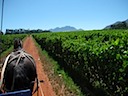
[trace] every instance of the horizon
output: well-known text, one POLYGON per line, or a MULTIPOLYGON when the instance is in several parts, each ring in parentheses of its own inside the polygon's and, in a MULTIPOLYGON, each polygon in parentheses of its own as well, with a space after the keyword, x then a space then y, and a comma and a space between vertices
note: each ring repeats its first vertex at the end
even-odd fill
MULTIPOLYGON (((118 21, 124 21, 128 19, 128 11, 127 13, 128 5, 127 7, 128 1, 126 0, 88 0, 90 1, 82 0, 75 0, 77 1, 71 0, 62 0, 61 2, 58 0, 35 0, 37 1, 31 0, 11 0, 13 1, 4 0, 3 28, 3 32, 5 32, 6 29, 21 29, 19 28, 26 29, 39 29, 46 30, 53 29, 57 27, 71 26, 77 28, 75 29, 92 30, 97 30, 105 28, 105 27, 114 23, 118 21)), ((0 2, 0 6, 2 6, 2 0, 0 2)), ((0 8, 0 12, 1 14, 2 7, 0 8)))

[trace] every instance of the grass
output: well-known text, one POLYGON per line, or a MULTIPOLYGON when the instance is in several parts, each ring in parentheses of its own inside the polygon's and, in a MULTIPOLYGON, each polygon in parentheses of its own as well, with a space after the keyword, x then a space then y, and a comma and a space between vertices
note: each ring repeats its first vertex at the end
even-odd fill
POLYGON ((3 52, 2 52, 1 56, 2 58, 7 56, 11 51, 12 53, 13 47, 12 45, 9 49, 3 52))
POLYGON ((50 61, 53 65, 53 67, 55 75, 59 75, 57 76, 62 77, 64 82, 66 86, 67 87, 72 91, 78 95, 81 96, 83 96, 81 91, 80 90, 80 89, 73 81, 71 77, 69 77, 67 73, 66 74, 64 70, 60 68, 59 64, 53 59, 51 58, 45 50, 44 51, 43 49, 42 54, 45 55, 49 62, 50 61))
POLYGON ((67 73, 64 73, 66 72, 62 69, 60 67, 58 63, 58 62, 53 59, 48 54, 44 49, 42 52, 41 46, 37 44, 38 43, 34 40, 37 47, 38 47, 39 53, 41 57, 41 61, 46 64, 43 65, 43 66, 48 75, 49 79, 50 79, 53 86, 54 91, 55 91, 57 96, 61 96, 59 95, 64 96, 84 96, 80 89, 73 81, 71 77, 69 77, 67 73), (61 94, 60 91, 63 91, 61 94), (58 83, 58 85, 55 84, 58 83))
POLYGON ((7 55, 12 52, 13 48, 13 46, 12 46, 7 50, 5 51, 0 54, 0 71, 2 69, 2 65, 7 55))

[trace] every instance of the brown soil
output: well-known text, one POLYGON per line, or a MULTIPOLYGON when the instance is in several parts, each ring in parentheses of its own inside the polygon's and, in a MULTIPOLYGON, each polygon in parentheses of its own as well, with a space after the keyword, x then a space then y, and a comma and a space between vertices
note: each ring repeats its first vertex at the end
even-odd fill
POLYGON ((34 59, 36 63, 37 71, 38 78, 39 80, 43 80, 45 82, 41 83, 40 82, 40 86, 38 90, 40 91, 38 91, 32 96, 41 96, 45 95, 43 96, 56 96, 54 91, 53 90, 52 86, 47 76, 44 71, 43 64, 40 59, 40 57, 38 53, 37 47, 35 45, 33 40, 31 36, 29 37, 27 37, 23 44, 23 48, 27 53, 31 54, 34 59), (43 91, 43 95, 41 93, 41 91, 43 91))

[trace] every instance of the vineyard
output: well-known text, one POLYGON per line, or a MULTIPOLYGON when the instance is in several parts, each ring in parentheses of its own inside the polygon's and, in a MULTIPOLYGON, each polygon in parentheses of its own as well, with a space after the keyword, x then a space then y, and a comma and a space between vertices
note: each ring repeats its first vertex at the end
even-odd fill
POLYGON ((13 45, 14 38, 18 38, 22 39, 27 35, 1 35, 0 38, 0 54, 1 54, 8 49, 13 45))
MULTIPOLYGON (((41 46, 42 50, 46 50, 51 57, 55 60, 57 61, 61 68, 65 70, 72 78, 77 85, 80 86, 81 89, 83 93, 89 95, 104 96, 127 95, 128 93, 128 38, 128 30, 96 30, 92 31, 88 31, 70 32, 50 33, 34 34, 33 33, 33 37, 40 46, 41 46)), ((0 39, 0 54, 6 50, 12 45, 13 45, 13 39, 15 38, 19 38, 23 39, 26 35, 2 35, 0 39)))
POLYGON ((81 88, 81 90, 87 94, 99 96, 100 95, 110 95, 108 96, 115 95, 126 95, 128 92, 128 38, 128 30, 98 30, 94 31, 88 31, 72 32, 66 33, 68 32, 54 33, 34 34, 33 36, 37 42, 38 42, 42 49, 47 51, 60 65, 73 79, 81 88))

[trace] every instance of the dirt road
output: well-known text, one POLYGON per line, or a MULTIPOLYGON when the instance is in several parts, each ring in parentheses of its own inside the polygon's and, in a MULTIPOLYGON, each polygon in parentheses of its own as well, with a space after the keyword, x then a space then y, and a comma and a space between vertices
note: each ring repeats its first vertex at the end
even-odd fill
MULTIPOLYGON (((42 86, 39 88, 38 96, 56 96, 50 83, 48 78, 43 69, 42 63, 39 56, 38 51, 31 36, 29 37, 27 37, 23 44, 23 47, 26 52, 32 55, 36 63, 38 78, 39 80, 43 80, 45 82, 39 84, 42 86), (41 94, 41 92, 42 90, 43 94, 41 94)), ((36 93, 32 96, 37 96, 37 91, 36 93)))

